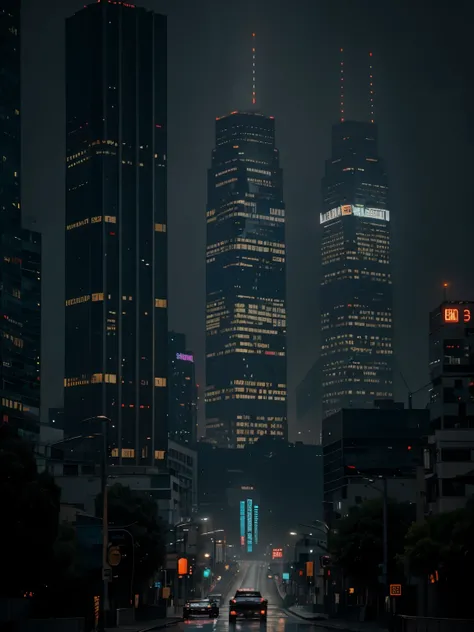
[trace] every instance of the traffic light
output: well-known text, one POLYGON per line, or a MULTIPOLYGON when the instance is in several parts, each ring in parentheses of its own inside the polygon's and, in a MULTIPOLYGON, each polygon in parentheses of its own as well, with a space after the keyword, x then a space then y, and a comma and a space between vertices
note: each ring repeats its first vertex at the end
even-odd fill
POLYGON ((320 557, 320 562, 321 568, 326 568, 330 566, 330 562, 331 562, 330 556, 326 555, 320 557))

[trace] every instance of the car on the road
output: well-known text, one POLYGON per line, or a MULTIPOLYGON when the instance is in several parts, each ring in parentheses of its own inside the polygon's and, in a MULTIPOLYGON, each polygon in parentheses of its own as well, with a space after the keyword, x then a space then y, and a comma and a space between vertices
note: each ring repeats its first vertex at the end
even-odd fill
POLYGON ((206 616, 209 618, 217 618, 219 615, 219 606, 216 601, 207 598, 202 599, 188 600, 183 609, 183 617, 185 620, 195 616, 206 616))
POLYGON ((262 597, 261 592, 254 589, 246 589, 242 588, 236 591, 234 598, 229 601, 229 623, 235 623, 238 618, 259 618, 262 623, 266 623, 267 617, 268 601, 262 597))
POLYGON ((222 594, 218 593, 210 593, 208 597, 210 601, 214 601, 219 607, 222 603, 222 594))

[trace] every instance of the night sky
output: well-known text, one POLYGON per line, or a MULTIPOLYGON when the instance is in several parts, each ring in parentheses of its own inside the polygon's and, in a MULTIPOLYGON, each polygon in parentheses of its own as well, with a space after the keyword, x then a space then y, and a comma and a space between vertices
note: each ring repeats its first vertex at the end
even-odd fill
MULTIPOLYGON (((413 391, 428 382, 428 312, 442 300, 441 282, 450 281, 449 298, 474 299, 474 187, 473 58, 470 27, 474 13, 472 0, 454 0, 448 4, 422 0, 145 0, 137 4, 168 15, 169 92, 168 159, 169 172, 168 223, 170 262, 170 328, 187 334, 189 347, 195 352, 199 384, 204 385, 206 179, 214 140, 214 117, 251 106, 251 32, 257 32, 257 75, 259 108, 276 119, 277 141, 284 173, 284 194, 287 210, 290 439, 296 436, 294 389, 318 356, 318 306, 320 181, 330 150, 331 124, 338 120, 339 48, 344 46, 347 83, 346 118, 368 118, 367 97, 368 51, 374 52, 376 103, 375 116, 380 128, 380 153, 386 160, 390 177, 395 295, 396 360, 413 391)), ((62 405, 64 334, 64 155, 65 151, 64 70, 64 19, 85 5, 83 0, 23 0, 23 211, 26 224, 43 232, 43 416, 48 407, 62 405)), ((406 393, 397 375, 396 397, 406 400, 406 393)), ((414 405, 425 405, 426 393, 415 396, 414 405)))

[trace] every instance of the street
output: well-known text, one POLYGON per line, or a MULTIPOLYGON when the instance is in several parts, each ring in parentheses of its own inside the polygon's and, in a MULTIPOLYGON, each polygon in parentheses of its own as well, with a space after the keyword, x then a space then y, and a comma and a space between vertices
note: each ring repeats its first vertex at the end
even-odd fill
MULTIPOLYGON (((235 628, 236 632, 260 632, 266 629, 267 632, 296 632, 298 628, 307 628, 313 624, 302 620, 287 613, 279 607, 280 600, 273 579, 268 578, 268 565, 264 562, 241 562, 240 571, 236 576, 235 580, 228 593, 224 595, 219 618, 215 620, 211 620, 204 618, 196 618, 178 625, 185 632, 200 630, 204 632, 220 632, 229 629, 228 617, 229 613, 228 602, 234 595, 236 590, 240 588, 254 588, 260 591, 268 601, 268 616, 266 626, 262 626, 259 621, 240 621, 229 627, 235 628)), ((219 592, 218 585, 213 592, 219 592)))

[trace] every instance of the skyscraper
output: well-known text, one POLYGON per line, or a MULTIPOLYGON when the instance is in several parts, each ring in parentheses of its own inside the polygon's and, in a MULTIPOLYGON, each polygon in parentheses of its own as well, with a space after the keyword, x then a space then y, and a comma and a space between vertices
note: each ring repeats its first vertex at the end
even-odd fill
POLYGON ((322 183, 323 209, 320 215, 322 272, 321 293, 321 354, 323 415, 327 416, 342 408, 371 408, 375 399, 393 398, 393 333, 390 222, 387 175, 383 159, 378 155, 377 128, 373 123, 346 121, 334 125, 332 131, 332 156, 326 163, 325 175, 322 183))
POLYGON ((186 348, 186 335, 172 331, 169 335, 168 349, 169 353, 169 369, 168 373, 169 403, 168 429, 169 439, 182 444, 195 445, 197 437, 197 388, 195 374, 194 354, 186 348))
POLYGON ((0 264, 0 359, 1 423, 9 423, 26 439, 34 442, 38 439, 40 407, 41 261, 41 239, 38 233, 22 228, 21 199, 21 129, 20 32, 20 0, 0 0, 0 264))
POLYGON ((167 444, 167 338, 167 209, 166 196, 167 104, 166 17, 124 2, 95 2, 67 20, 66 45, 67 188, 66 207, 66 321, 65 420, 66 432, 74 434, 81 430, 81 419, 104 414, 111 419, 110 443, 116 463, 148 465, 163 457, 167 444))
POLYGON ((206 438, 220 446, 242 448, 262 436, 287 437, 286 336, 286 280, 285 211, 279 153, 275 146, 275 120, 256 112, 234 112, 216 120, 216 143, 208 176, 206 278, 206 438))

